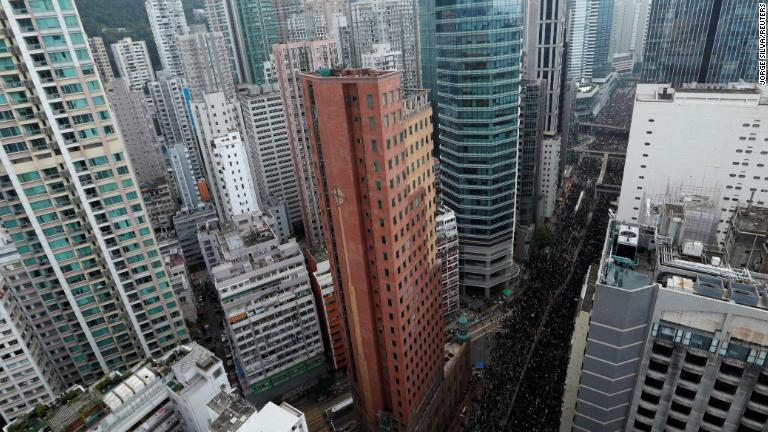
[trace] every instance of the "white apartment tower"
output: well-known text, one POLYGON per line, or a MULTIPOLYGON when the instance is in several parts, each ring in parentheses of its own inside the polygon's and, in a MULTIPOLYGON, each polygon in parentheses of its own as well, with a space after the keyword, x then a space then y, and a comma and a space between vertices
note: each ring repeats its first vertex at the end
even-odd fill
POLYGON ((717 230, 717 241, 723 245, 730 220, 736 208, 750 205, 765 206, 768 199, 768 91, 753 84, 709 85, 687 85, 677 88, 661 84, 642 84, 637 87, 617 218, 637 222, 643 202, 678 190, 706 195, 718 199, 722 211, 717 230))
POLYGON ((332 39, 292 42, 285 44, 274 44, 273 49, 279 86, 287 116, 292 157, 301 200, 303 224, 307 241, 311 249, 325 249, 325 240, 320 213, 320 199, 318 195, 317 181, 312 163, 308 130, 304 109, 304 104, 299 75, 304 72, 310 72, 322 67, 330 67, 336 65, 339 60, 338 43, 332 39))
POLYGON ((107 83, 114 79, 114 75, 103 39, 98 36, 88 37, 89 43, 94 60, 103 83, 107 83))
POLYGON ((112 369, 129 368, 144 358, 162 355, 189 338, 140 195, 136 177, 128 158, 90 53, 73 1, 48 2, 0 0, 3 12, 0 22, 0 45, 6 48, 0 55, 3 78, 29 83, 18 87, 4 86, 0 94, 0 222, 8 231, 41 301, 33 306, 37 313, 51 317, 57 325, 39 334, 44 339, 57 332, 64 343, 47 348, 61 369, 63 384, 92 383, 112 369))
POLYGON ((459 266, 459 244, 458 229, 455 214, 449 209, 441 207, 436 218, 437 234, 438 258, 440 260, 441 274, 441 279, 443 291, 442 297, 443 313, 446 323, 450 321, 458 310, 460 305, 459 266))
MULTIPOLYGON (((33 303, 22 299, 32 299, 39 302, 39 296, 27 294, 34 289, 20 256, 13 242, 2 227, 0 227, 0 301, 0 380, 3 384, 3 392, 0 404, 0 416, 7 423, 13 420, 38 404, 52 400, 63 385, 50 353, 45 349, 42 341, 34 331, 29 309, 33 303)), ((45 324, 52 324, 49 318, 45 324)))
POLYGON ((221 262, 210 270, 223 308, 227 329, 236 361, 240 365, 238 376, 244 395, 250 400, 267 400, 300 384, 324 369, 323 343, 308 272, 298 244, 293 239, 282 243, 269 226, 268 216, 257 213, 239 215, 232 222, 224 224, 216 234, 216 242, 221 262))
POLYGON ((129 83, 129 88, 134 91, 141 91, 145 83, 151 81, 155 81, 155 73, 149 55, 145 41, 133 41, 129 36, 111 45, 111 47, 119 76, 124 79, 129 83))
POLYGON ((559 137, 545 136, 542 142, 542 146, 540 154, 540 160, 538 192, 539 199, 537 215, 538 223, 543 223, 542 218, 550 218, 554 212, 557 195, 560 164, 560 159, 561 141, 559 137))
POLYGON ((302 223, 301 204, 297 180, 291 155, 291 148, 286 115, 279 89, 276 85, 240 87, 238 97, 243 113, 248 146, 248 158, 261 205, 265 207, 267 203, 280 203, 285 205, 291 226, 300 228, 302 223))
POLYGON ((230 101, 235 99, 235 84, 229 60, 229 48, 223 33, 217 32, 210 33, 206 32, 178 36, 178 42, 184 75, 192 100, 197 101, 201 100, 204 94, 218 92, 223 92, 230 101))
POLYGON ((180 52, 177 41, 177 36, 188 34, 189 32, 182 4, 182 0, 146 0, 145 5, 150 24, 161 62, 164 71, 168 72, 172 77, 181 77, 183 73, 181 62, 180 52))

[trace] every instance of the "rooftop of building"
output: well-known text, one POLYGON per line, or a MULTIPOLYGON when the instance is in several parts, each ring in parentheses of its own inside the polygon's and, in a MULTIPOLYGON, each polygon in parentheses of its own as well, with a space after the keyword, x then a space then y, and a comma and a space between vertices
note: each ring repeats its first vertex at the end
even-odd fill
MULTIPOLYGON (((39 405, 8 426, 8 432, 35 432, 50 431, 54 432, 89 431, 109 416, 118 412, 137 397, 145 393, 146 389, 156 389, 166 381, 166 377, 177 367, 188 370, 186 363, 194 362, 197 367, 203 369, 202 359, 213 359, 212 364, 216 364, 217 359, 206 349, 195 343, 176 348, 160 360, 151 359, 141 362, 126 373, 112 372, 87 389, 80 386, 74 386, 46 405, 39 405)), ((174 392, 184 386, 177 383, 177 388, 172 387, 173 380, 166 383, 174 392)))
POLYGON ((397 71, 370 69, 372 68, 319 68, 318 70, 311 72, 306 72, 302 74, 305 75, 317 78, 330 78, 355 80, 376 79, 398 75, 401 73, 397 71))
POLYGON ((751 207, 745 208, 737 208, 734 219, 734 228, 742 232, 747 232, 757 234, 768 235, 768 208, 758 207, 751 207))
POLYGON ((243 424, 245 424, 248 420, 256 411, 254 407, 242 399, 236 396, 221 392, 206 405, 219 416, 210 424, 209 429, 212 432, 237 432, 243 424))
POLYGON ((659 234, 655 226, 612 220, 609 226, 598 282, 604 284, 629 290, 639 289, 657 283, 662 287, 681 290, 689 293, 745 306, 768 309, 768 275, 753 273, 746 270, 733 268, 729 265, 727 254, 721 247, 707 245, 700 241, 681 240, 659 234))
POLYGON ((749 101, 753 104, 768 105, 768 88, 762 87, 754 83, 741 82, 718 84, 688 83, 673 87, 670 83, 650 84, 637 84, 636 101, 647 102, 695 101, 704 100, 708 102, 715 102, 719 100, 730 100, 749 101))

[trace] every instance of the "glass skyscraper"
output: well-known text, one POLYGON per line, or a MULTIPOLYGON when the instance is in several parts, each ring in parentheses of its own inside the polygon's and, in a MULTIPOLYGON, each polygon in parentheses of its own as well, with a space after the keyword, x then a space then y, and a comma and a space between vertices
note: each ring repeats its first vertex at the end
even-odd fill
POLYGON ((245 70, 249 82, 255 84, 265 84, 264 62, 269 60, 269 55, 272 50, 272 45, 278 43, 279 39, 277 18, 274 0, 231 0, 235 6, 238 38, 240 42, 241 56, 245 62, 245 70))
POLYGON ((757 1, 752 0, 659 0, 651 2, 641 77, 643 82, 670 82, 674 85, 693 82, 708 83, 721 83, 734 82, 742 79, 749 82, 756 82, 758 77, 757 58, 758 49, 757 45, 758 37, 757 1))
POLYGON ((515 206, 519 128, 519 104, 523 39, 523 0, 478 1, 474 0, 437 0, 434 5, 435 57, 436 98, 438 107, 440 152, 444 204, 455 212, 459 226, 461 283, 467 291, 489 294, 508 287, 513 274, 512 250, 515 225, 515 206))

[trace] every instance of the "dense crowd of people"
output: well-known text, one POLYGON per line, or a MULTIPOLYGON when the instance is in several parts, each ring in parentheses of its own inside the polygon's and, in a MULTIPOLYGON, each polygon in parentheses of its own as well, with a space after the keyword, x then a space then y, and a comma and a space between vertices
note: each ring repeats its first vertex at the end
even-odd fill
POLYGON ((598 157, 583 156, 576 168, 575 186, 567 196, 553 228, 557 237, 555 244, 538 252, 532 256, 520 282, 520 294, 509 306, 509 313, 496 337, 488 367, 484 371, 474 406, 468 418, 465 431, 508 430, 533 431, 558 430, 565 379, 570 350, 570 342, 579 295, 589 265, 597 261, 602 247, 607 221, 608 204, 616 195, 595 194, 595 182, 600 172, 602 160, 598 157))
POLYGON ((587 150, 620 153, 625 154, 627 150, 627 139, 628 138, 609 134, 601 134, 593 136, 594 139, 587 143, 587 150))
POLYGON ((624 158, 610 158, 609 156, 607 163, 606 171, 602 182, 603 184, 620 186, 622 182, 625 160, 624 158))
POLYGON ((608 101, 594 118, 593 123, 629 128, 631 121, 636 87, 636 83, 632 81, 623 81, 617 85, 608 101))

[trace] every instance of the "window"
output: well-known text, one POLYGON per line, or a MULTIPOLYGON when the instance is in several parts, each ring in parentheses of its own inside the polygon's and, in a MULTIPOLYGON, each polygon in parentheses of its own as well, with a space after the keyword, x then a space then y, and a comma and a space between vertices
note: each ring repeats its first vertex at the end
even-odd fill
POLYGON ((373 116, 369 116, 369 126, 371 130, 375 129, 376 125, 375 119, 373 116))
POLYGON ((372 109, 373 107, 373 96, 370 94, 369 93, 366 97, 367 103, 368 108, 372 109))

